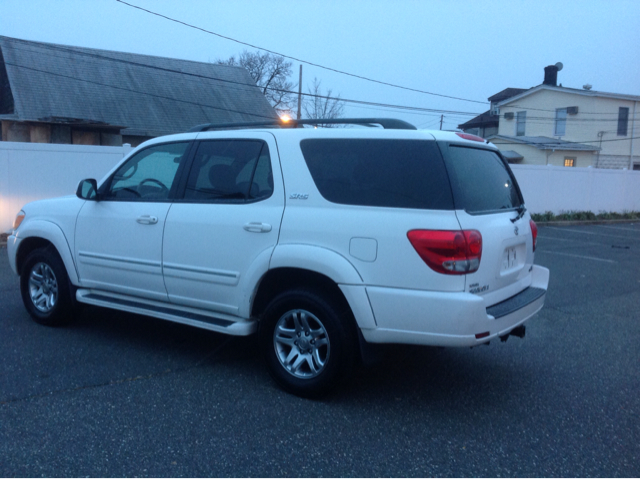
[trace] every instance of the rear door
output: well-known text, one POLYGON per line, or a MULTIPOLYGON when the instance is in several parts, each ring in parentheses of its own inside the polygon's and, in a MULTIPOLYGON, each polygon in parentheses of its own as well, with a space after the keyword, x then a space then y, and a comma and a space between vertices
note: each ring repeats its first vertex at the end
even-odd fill
POLYGON ((249 296, 252 292, 251 284, 267 271, 272 252, 277 242, 284 208, 284 193, 274 137, 267 133, 253 133, 249 139, 232 133, 226 138, 211 138, 198 141, 183 197, 174 203, 167 217, 164 234, 163 255, 163 273, 170 301, 176 304, 205 309, 235 316, 240 315, 240 304, 249 304, 249 296))
POLYGON ((516 294, 530 285, 533 260, 533 243, 530 224, 530 217, 523 209, 524 205, 522 197, 514 177, 507 164, 495 150, 484 148, 477 148, 466 144, 440 143, 452 186, 457 217, 462 230, 478 230, 482 237, 482 255, 479 270, 466 276, 465 291, 484 296, 488 306, 499 302, 516 294))

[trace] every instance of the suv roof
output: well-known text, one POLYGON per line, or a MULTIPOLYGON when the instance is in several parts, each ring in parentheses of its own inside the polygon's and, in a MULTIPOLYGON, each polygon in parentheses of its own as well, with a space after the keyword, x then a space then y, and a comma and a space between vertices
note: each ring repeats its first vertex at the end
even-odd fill
POLYGON ((261 131, 268 131, 278 137, 300 138, 300 139, 316 137, 351 138, 414 138, 461 143, 471 146, 488 148, 498 151, 494 144, 479 137, 461 132, 419 129, 407 122, 401 120, 382 118, 345 119, 332 119, 279 120, 242 123, 212 124, 199 125, 184 133, 159 137, 150 140, 139 146, 148 146, 153 144, 192 139, 201 139, 209 137, 215 137, 222 132, 231 133, 235 136, 240 137, 247 133, 261 131), (304 125, 331 125, 338 125, 342 124, 361 125, 365 128, 327 128, 322 126, 315 128, 304 128, 304 125))

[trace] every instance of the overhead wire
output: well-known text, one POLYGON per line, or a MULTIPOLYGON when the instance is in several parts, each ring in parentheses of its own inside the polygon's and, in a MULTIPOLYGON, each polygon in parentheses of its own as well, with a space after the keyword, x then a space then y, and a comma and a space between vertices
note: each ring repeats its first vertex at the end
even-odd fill
MULTIPOLYGON (((36 49, 22 49, 14 46, 13 48, 39 54, 45 54, 37 50, 41 46, 49 49, 72 53, 87 57, 116 62, 122 64, 127 64, 151 69, 169 73, 175 73, 183 76, 222 82, 226 84, 243 86, 251 88, 256 88, 255 84, 246 83, 190 72, 186 72, 169 68, 121 59, 111 57, 92 52, 83 52, 76 49, 58 45, 44 44, 38 44, 36 49)), ((433 109, 412 106, 389 104, 385 103, 351 99, 306 93, 301 93, 302 96, 341 101, 347 103, 375 106, 407 111, 435 113, 437 114, 446 113, 454 115, 467 116, 477 116, 478 112, 466 112, 453 110, 433 109)), ((268 87, 266 88, 275 91, 284 92, 298 95, 296 91, 268 87)), ((18 40, 20 42, 31 46, 31 43, 26 41, 18 40)), ((246 89, 237 89, 239 90, 246 91, 246 89)))
MULTIPOLYGON (((392 87, 440 97, 470 102, 482 104, 487 104, 488 102, 435 93, 403 86, 381 81, 325 66, 284 54, 226 36, 168 16, 144 8, 127 2, 123 0, 114 0, 128 6, 185 26, 228 40, 292 60, 327 70, 368 81, 392 87)), ((608 112, 584 112, 587 114, 617 114, 608 112)), ((531 110, 548 111, 556 111, 552 110, 530 108, 531 110)))
POLYGON ((273 120, 278 118, 270 116, 243 111, 219 107, 205 104, 151 93, 147 92, 104 83, 75 77, 58 73, 48 71, 34 68, 5 61, 5 64, 21 68, 77 81, 106 87, 140 94, 149 96, 192 105, 224 111, 237 113, 273 120))
POLYGON ((280 53, 255 45, 232 38, 197 26, 144 8, 127 2, 123 0, 115 0, 118 2, 128 6, 182 25, 228 40, 292 60, 312 66, 374 83, 414 92, 445 98, 481 104, 487 104, 488 102, 441 94, 413 88, 382 81, 318 64, 302 59, 280 53))
MULTIPOLYGON (((80 50, 59 45, 47 44, 39 44, 33 49, 23 49, 13 46, 13 48, 40 54, 44 54, 37 49, 43 47, 48 49, 71 53, 87 57, 110 61, 122 64, 127 64, 180 75, 238 85, 255 89, 256 84, 245 83, 227 79, 189 72, 117 58, 93 52, 84 52, 80 50)), ((306 97, 313 97, 354 104, 366 105, 408 112, 427 112, 431 114, 439 114, 446 113, 450 115, 463 117, 480 115, 475 112, 468 112, 453 110, 436 109, 374 102, 307 93, 300 93, 306 97)), ((605 121, 612 122, 619 121, 615 118, 611 119, 603 118, 568 118, 567 120, 573 122, 598 122, 605 121)), ((557 120, 553 117, 534 116, 528 115, 526 121, 534 123, 538 120, 549 123, 557 120)), ((299 93, 291 90, 266 87, 270 90, 293 94, 299 93)), ((31 42, 18 39, 10 39, 16 42, 32 46, 31 42)), ((555 110, 546 110, 534 108, 529 108, 530 110, 555 112, 555 110)), ((618 113, 602 112, 602 114, 616 114, 618 113)), ((506 119, 503 114, 495 116, 506 119)), ((580 112, 585 113, 596 114, 596 112, 580 112)))
MULTIPOLYGON (((42 46, 47 48, 79 54, 90 57, 143 67, 196 78, 229 83, 256 89, 256 85, 199 74, 166 68, 112 57, 95 53, 84 52, 58 45, 38 43, 36 49, 25 50, 34 53, 40 53, 37 48, 42 46)), ((352 103, 352 107, 358 108, 373 109, 383 108, 403 111, 408 114, 438 115, 446 113, 450 116, 459 116, 463 117, 471 115, 479 116, 477 113, 448 110, 432 109, 402 105, 398 105, 349 99, 306 93, 301 94, 307 97, 315 97, 330 100, 342 101, 346 103, 352 103)), ((84 79, 4 61, 6 64, 47 74, 63 77, 74 80, 141 94, 218 110, 248 115, 256 117, 273 119, 270 117, 249 112, 219 107, 146 92, 84 79)), ((530 123, 539 124, 548 123, 557 121, 554 117, 536 117, 528 116, 525 121, 530 123)), ((588 122, 617 122, 619 119, 583 119, 567 118, 567 122, 583 121, 588 122)), ((629 138, 622 138, 614 140, 594 140, 591 142, 612 141, 623 141, 629 138)), ((33 43, 17 39, 10 39, 29 45, 33 43)), ((274 89, 290 93, 298 93, 288 90, 274 89)), ((504 114, 497 117, 504 118, 504 114)), ((613 132, 618 130, 605 130, 613 132)))

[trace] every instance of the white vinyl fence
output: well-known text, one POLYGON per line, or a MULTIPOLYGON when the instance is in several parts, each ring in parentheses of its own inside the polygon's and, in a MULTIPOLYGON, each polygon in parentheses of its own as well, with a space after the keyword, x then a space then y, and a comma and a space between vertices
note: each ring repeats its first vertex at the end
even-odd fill
POLYGON ((35 200, 75 194, 79 181, 86 178, 100 179, 127 154, 133 149, 128 144, 120 147, 47 144, 8 142, 0 141, 0 233, 9 231, 16 214, 24 204, 35 200))
MULTIPOLYGON (((25 203, 39 199, 74 194, 79 181, 85 178, 101 178, 118 162, 132 150, 129 144, 121 147, 66 145, 6 142, 0 141, 0 232, 8 232, 16 214, 25 203)), ((568 211, 573 210, 600 212, 640 211, 640 171, 525 165, 511 165, 523 193, 530 212, 535 213, 568 211)))
POLYGON ((511 165, 526 202, 528 210, 532 213, 542 213, 548 211, 558 214, 562 211, 590 211, 594 213, 609 212, 640 211, 640 171, 608 169, 528 165, 511 165))

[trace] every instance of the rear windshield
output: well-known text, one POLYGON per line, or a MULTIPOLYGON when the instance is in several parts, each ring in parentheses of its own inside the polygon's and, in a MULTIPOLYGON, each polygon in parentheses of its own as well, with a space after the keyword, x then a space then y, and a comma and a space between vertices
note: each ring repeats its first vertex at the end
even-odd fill
POLYGON ((342 204, 384 207, 453 210, 453 200, 445 166, 435 141, 415 140, 315 139, 308 139, 301 142, 301 148, 306 162, 315 183, 322 196, 329 201, 342 204))
POLYGON ((446 162, 455 198, 455 209, 462 209, 470 213, 481 213, 518 208, 522 203, 520 194, 514 179, 508 167, 495 151, 451 145, 446 150, 446 162))

